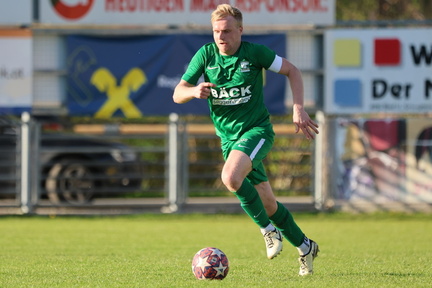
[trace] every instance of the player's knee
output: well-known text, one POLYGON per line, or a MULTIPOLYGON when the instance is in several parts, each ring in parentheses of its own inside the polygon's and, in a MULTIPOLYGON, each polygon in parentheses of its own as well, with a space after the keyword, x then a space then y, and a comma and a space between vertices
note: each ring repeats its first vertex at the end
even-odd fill
POLYGON ((223 183, 227 188, 229 191, 234 192, 240 189, 241 185, 242 185, 243 179, 240 179, 234 175, 229 173, 222 173, 221 178, 223 183))

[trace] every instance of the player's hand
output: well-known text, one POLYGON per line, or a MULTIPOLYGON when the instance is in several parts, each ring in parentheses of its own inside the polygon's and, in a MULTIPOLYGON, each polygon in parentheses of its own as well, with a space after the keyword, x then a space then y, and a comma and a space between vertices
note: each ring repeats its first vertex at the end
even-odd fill
POLYGON ((318 124, 311 119, 310 118, 308 114, 304 109, 304 108, 300 106, 294 105, 293 110, 293 121, 296 126, 296 131, 294 132, 298 133, 301 130, 308 140, 314 139, 316 134, 319 134, 318 128, 319 128, 318 124))
POLYGON ((211 93, 211 87, 216 87, 216 85, 212 83, 208 82, 202 82, 195 87, 195 90, 194 97, 198 99, 208 99, 211 93))

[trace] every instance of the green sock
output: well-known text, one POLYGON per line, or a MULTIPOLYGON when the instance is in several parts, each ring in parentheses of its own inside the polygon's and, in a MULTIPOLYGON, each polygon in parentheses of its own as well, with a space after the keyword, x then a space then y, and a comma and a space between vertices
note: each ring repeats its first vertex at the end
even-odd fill
POLYGON ((246 179, 245 179, 242 184, 239 190, 234 193, 239 200, 243 209, 254 222, 261 228, 267 227, 270 223, 270 221, 260 197, 257 191, 253 185, 246 179))
POLYGON ((295 247, 300 246, 303 242, 304 237, 305 235, 299 227, 295 222, 291 214, 287 208, 281 204, 282 203, 277 202, 278 207, 276 212, 270 218, 274 226, 278 228, 286 239, 295 247))

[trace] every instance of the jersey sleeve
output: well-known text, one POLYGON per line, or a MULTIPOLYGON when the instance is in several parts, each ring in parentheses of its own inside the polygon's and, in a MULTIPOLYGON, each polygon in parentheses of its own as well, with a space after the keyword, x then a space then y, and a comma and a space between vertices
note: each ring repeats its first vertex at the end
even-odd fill
POLYGON ((205 55, 206 51, 205 46, 202 46, 196 53, 192 58, 187 68, 185 73, 183 74, 182 79, 191 84, 196 85, 199 79, 204 72, 205 62, 205 55))
POLYGON ((270 68, 276 57, 276 52, 267 47, 267 46, 259 44, 255 44, 254 54, 254 59, 256 59, 259 65, 263 67, 263 68, 267 70, 270 68))

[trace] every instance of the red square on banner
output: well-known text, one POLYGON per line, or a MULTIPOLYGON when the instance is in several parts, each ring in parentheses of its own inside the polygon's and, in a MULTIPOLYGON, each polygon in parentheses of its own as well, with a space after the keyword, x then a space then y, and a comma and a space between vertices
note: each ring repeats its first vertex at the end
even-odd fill
POLYGON ((374 42, 375 48, 374 55, 374 61, 375 65, 381 66, 388 65, 399 65, 401 62, 401 44, 399 39, 375 39, 374 42))

